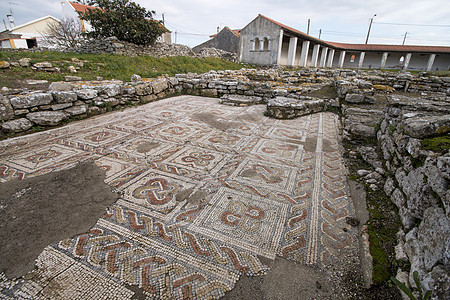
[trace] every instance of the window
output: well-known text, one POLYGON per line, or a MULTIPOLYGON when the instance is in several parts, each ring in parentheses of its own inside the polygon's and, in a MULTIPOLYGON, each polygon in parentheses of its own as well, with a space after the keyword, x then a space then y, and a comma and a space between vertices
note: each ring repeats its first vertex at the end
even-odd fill
POLYGON ((404 61, 404 56, 401 56, 399 60, 399 64, 400 62, 402 64, 404 61))
POLYGON ((266 51, 269 50, 269 41, 267 37, 264 37, 263 42, 263 49, 261 49, 266 51))
POLYGON ((258 37, 257 36, 254 40, 254 49, 252 50, 256 51, 259 51, 260 49, 260 41, 258 37))
POLYGON ((356 57, 354 56, 356 55, 352 55, 350 59, 350 62, 353 63, 354 62, 356 57))

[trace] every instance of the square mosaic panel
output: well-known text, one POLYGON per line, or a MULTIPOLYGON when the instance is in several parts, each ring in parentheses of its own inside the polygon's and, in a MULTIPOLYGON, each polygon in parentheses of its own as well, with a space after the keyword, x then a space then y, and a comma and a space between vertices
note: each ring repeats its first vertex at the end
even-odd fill
POLYGON ((128 140, 123 143, 118 145, 111 148, 112 151, 121 153, 125 153, 133 156, 140 157, 150 158, 155 156, 165 151, 170 148, 175 146, 175 144, 170 142, 157 140, 155 139, 141 136, 137 136, 128 140))
POLYGON ((269 258, 274 260, 279 245, 286 218, 288 211, 288 205, 283 203, 266 198, 251 195, 227 188, 221 188, 214 196, 210 202, 193 222, 188 229, 205 235, 232 245, 269 258))
POLYGON ((68 137, 67 140, 74 141, 96 147, 103 146, 110 143, 114 142, 118 143, 118 140, 122 139, 130 135, 130 133, 118 131, 100 127, 90 129, 80 133, 73 139, 72 137, 68 137))
POLYGON ((117 122, 111 123, 110 122, 109 127, 114 128, 118 128, 128 130, 137 131, 141 131, 148 128, 156 126, 162 123, 161 121, 155 118, 147 118, 143 116, 138 116, 135 118, 131 118, 117 122))
POLYGON ((307 130, 297 127, 294 128, 286 127, 271 126, 267 131, 264 136, 270 139, 274 139, 286 141, 305 142, 307 134, 307 130))
POLYGON ((290 143, 274 140, 261 139, 256 145, 250 152, 250 153, 259 155, 264 156, 268 156, 276 159, 289 160, 297 162, 301 162, 303 151, 303 145, 298 144, 290 143))
POLYGON ((214 174, 218 172, 225 164, 231 155, 225 154, 215 151, 199 147, 184 147, 186 148, 170 157, 166 162, 179 166, 197 171, 204 172, 210 174, 214 174))
POLYGON ((297 172, 297 168, 284 165, 271 163, 266 161, 263 161, 256 159, 247 158, 242 161, 234 172, 230 175, 229 179, 245 184, 258 186, 267 188, 271 190, 276 190, 289 193, 293 190, 295 183, 295 179, 297 172))
POLYGON ((162 219, 167 219, 175 212, 178 205, 182 205, 182 199, 177 199, 176 197, 178 193, 186 189, 194 188, 196 184, 195 182, 176 175, 169 175, 157 170, 147 170, 129 181, 121 185, 119 189, 123 191, 122 199, 133 204, 133 207, 139 206, 153 211, 152 216, 162 219))
POLYGON ((84 153, 83 151, 67 147, 60 145, 55 144, 47 147, 39 148, 18 155, 9 157, 7 160, 9 165, 13 166, 22 171, 28 172, 32 172, 40 169, 66 160, 71 157, 84 153))

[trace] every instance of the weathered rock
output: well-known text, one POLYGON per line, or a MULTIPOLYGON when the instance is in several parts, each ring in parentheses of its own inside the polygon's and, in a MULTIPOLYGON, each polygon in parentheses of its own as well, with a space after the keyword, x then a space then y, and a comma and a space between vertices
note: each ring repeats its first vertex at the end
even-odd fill
POLYGON ((429 137, 440 134, 444 134, 450 131, 450 115, 439 116, 431 115, 424 115, 415 115, 414 117, 403 119, 403 126, 406 134, 412 137, 421 139, 429 137))
POLYGON ((361 94, 347 94, 345 97, 345 101, 351 103, 358 104, 360 103, 364 103, 365 97, 365 95, 361 94))
POLYGON ((384 191, 388 197, 389 196, 390 196, 394 190, 395 189, 393 177, 389 177, 386 181, 384 187, 384 191))
POLYGON ((142 80, 141 76, 137 75, 138 74, 133 74, 131 77, 131 82, 136 83, 138 83, 142 81, 142 80))
POLYGON ((423 172, 423 168, 418 168, 413 170, 407 175, 403 179, 401 184, 403 191, 408 199, 407 202, 408 211, 410 215, 416 218, 422 219, 424 211, 429 208, 437 204, 437 199, 434 198, 431 192, 431 188, 425 181, 423 172))
POLYGON ((12 119, 14 116, 14 111, 11 105, 9 100, 4 96, 0 94, 0 121, 6 121, 12 119))
POLYGON ((9 68, 11 64, 8 62, 4 61, 0 61, 0 69, 2 69, 9 68))
POLYGON ((399 208, 403 207, 406 204, 405 199, 403 195, 399 189, 397 187, 393 192, 391 196, 391 199, 394 204, 399 208))
POLYGON ((77 76, 72 76, 68 75, 64 77, 66 82, 77 81, 81 81, 82 79, 81 77, 77 76))
POLYGON ((145 95, 149 95, 153 93, 153 89, 151 83, 145 83, 137 85, 136 85, 135 89, 136 95, 142 96, 145 95))
POLYGON ((53 126, 58 125, 64 120, 68 118, 68 114, 63 112, 57 111, 42 111, 38 112, 34 112, 27 114, 26 118, 38 125, 45 126, 53 126))
POLYGON ((96 98, 98 94, 97 90, 89 89, 83 89, 81 90, 77 90, 76 93, 79 98, 86 100, 96 98))
POLYGON ((233 94, 226 94, 221 97, 221 99, 220 103, 227 105, 240 106, 246 105, 245 106, 258 104, 262 104, 264 103, 262 97, 254 96, 235 95, 233 94))
POLYGON ((344 127, 353 137, 358 138, 372 138, 376 137, 375 130, 376 126, 383 117, 382 111, 378 110, 370 110, 359 108, 345 108, 343 112, 345 117, 344 122, 344 127))
POLYGON ((72 91, 72 87, 71 84, 63 82, 52 82, 49 87, 49 90, 52 91, 72 91))
POLYGON ((168 80, 164 78, 156 80, 153 82, 152 83, 153 93, 157 94, 163 91, 168 88, 168 80))
POLYGON ((68 70, 72 73, 77 73, 77 71, 75 67, 71 65, 69 67, 68 65, 68 70))
POLYGON ((423 258, 424 265, 427 271, 431 271, 437 263, 444 264, 448 267, 450 267, 450 222, 441 208, 431 207, 424 212, 423 219, 418 229, 417 236, 419 246, 419 250, 423 258))
POLYGON ((35 63, 33 66, 37 68, 51 68, 53 67, 51 63, 49 62, 37 62, 39 63, 35 63))
POLYGON ((48 93, 33 93, 35 94, 31 94, 24 96, 15 97, 10 99, 11 105, 16 109, 29 108, 37 106, 44 105, 51 103, 53 99, 52 95, 48 93))
POLYGON ((2 125, 2 130, 7 133, 16 133, 25 131, 29 129, 33 126, 33 123, 29 121, 29 120, 25 118, 20 118, 22 119, 18 119, 5 122, 2 125))
MULTIPOLYGON (((399 269, 395 278, 399 281, 403 283, 409 288, 410 284, 409 286, 408 274, 400 269, 399 269)), ((403 300, 410 300, 409 296, 407 296, 400 288, 399 291, 401 295, 403 300)))
POLYGON ((87 105, 78 105, 65 109, 64 111, 72 116, 76 115, 80 115, 86 113, 87 111, 87 105))
POLYGON ((72 103, 60 103, 62 104, 57 104, 51 105, 51 109, 54 111, 57 110, 61 110, 72 106, 72 103))
POLYGON ((115 84, 110 84, 103 87, 103 93, 107 95, 109 97, 113 97, 119 95, 122 91, 121 85, 115 84))
POLYGON ((77 100, 77 93, 73 92, 58 91, 54 91, 53 93, 52 91, 53 98, 59 103, 69 103, 73 102, 77 100))
POLYGON ((298 99, 283 97, 275 97, 277 98, 269 99, 267 106, 267 114, 278 119, 289 119, 313 113, 321 112, 325 110, 327 101, 323 99, 307 98, 302 99, 298 99))
POLYGON ((20 66, 25 67, 29 67, 30 65, 30 60, 32 59, 28 58, 23 58, 18 61, 20 66))

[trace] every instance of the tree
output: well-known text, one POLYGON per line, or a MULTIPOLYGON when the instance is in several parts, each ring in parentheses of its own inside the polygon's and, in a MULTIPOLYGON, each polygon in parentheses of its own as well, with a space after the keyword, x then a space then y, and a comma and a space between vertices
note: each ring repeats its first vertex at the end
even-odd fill
POLYGON ((78 20, 73 18, 66 18, 68 19, 63 19, 59 22, 53 22, 48 24, 44 32, 41 32, 41 40, 44 45, 48 47, 54 46, 66 48, 72 48, 76 46, 83 38, 81 28, 78 20))
POLYGON ((89 21, 93 29, 88 35, 95 37, 101 36, 106 37, 115 36, 120 40, 129 42, 140 45, 146 45, 153 44, 160 35, 166 30, 159 22, 153 19, 154 11, 150 11, 136 3, 129 0, 90 0, 89 4, 100 9, 87 9, 82 16, 84 20, 89 21))

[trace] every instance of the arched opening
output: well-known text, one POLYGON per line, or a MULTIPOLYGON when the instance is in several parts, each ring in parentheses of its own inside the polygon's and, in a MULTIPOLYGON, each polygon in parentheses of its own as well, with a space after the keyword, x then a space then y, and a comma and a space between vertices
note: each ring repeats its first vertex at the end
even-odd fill
POLYGON ((254 49, 252 50, 256 51, 260 50, 260 41, 258 37, 257 36, 254 40, 254 49))
POLYGON ((266 36, 263 40, 263 50, 269 50, 269 41, 267 37, 266 36))
POLYGON ((405 59, 404 56, 401 56, 399 60, 399 63, 402 64, 403 64, 405 59))

